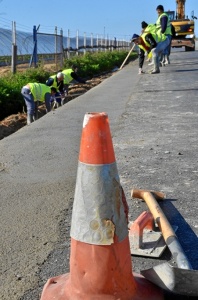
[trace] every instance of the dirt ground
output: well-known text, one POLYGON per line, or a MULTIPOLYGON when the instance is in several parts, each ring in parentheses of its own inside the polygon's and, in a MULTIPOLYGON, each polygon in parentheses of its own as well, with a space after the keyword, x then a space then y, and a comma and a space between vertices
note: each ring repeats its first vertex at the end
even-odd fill
MULTIPOLYGON (((0 140, 10 135, 18 130, 24 126, 26 126, 26 121, 27 117, 26 113, 17 113, 19 114, 14 114, 9 116, 1 121, 0 122, 0 140)), ((101 83, 103 80, 112 75, 112 73, 108 73, 108 74, 101 75, 92 79, 87 81, 89 83, 85 84, 82 84, 74 85, 69 88, 69 93, 66 99, 65 100, 65 104, 67 103, 78 96, 84 94, 85 92, 101 83)), ((38 116, 39 118, 45 115, 45 105, 40 105, 39 108, 38 112, 38 116)), ((10 71, 10 67, 0 67, 0 76, 2 76, 6 74, 6 73, 10 71)), ((54 65, 47 65, 45 68, 49 70, 54 71, 54 65)), ((21 66, 16 70, 22 72, 25 70, 25 66, 21 66)))

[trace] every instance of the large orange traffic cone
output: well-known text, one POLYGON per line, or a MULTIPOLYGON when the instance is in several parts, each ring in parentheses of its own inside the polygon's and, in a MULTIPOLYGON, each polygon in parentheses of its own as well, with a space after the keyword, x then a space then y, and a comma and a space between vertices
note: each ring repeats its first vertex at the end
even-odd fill
POLYGON ((132 273, 132 267, 127 222, 127 209, 119 179, 110 131, 108 117, 106 113, 87 113, 84 118, 80 149, 79 160, 75 193, 72 216, 71 237, 70 273, 49 279, 44 288, 41 296, 41 300, 115 300, 150 299, 154 300, 163 299, 163 295, 162 290, 155 286, 140 275, 132 273))

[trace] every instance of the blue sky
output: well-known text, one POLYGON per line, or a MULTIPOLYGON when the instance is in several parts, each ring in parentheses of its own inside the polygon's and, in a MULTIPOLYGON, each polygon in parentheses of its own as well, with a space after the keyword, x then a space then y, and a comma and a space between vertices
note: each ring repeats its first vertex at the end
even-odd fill
MULTIPOLYGON (((80 0, 70 1, 62 0, 54 1, 46 0, 36 1, 28 0, 24 1, 18 0, 0 0, 0 27, 10 29, 12 28, 12 21, 15 21, 17 30, 32 32, 33 25, 40 26, 40 32, 49 33, 54 33, 55 27, 56 25, 59 33, 61 28, 65 37, 70 30, 70 36, 75 36, 78 29, 80 35, 83 35, 85 31, 88 37, 90 34, 102 36, 107 36, 111 38, 116 37, 119 39, 124 39, 129 40, 134 33, 140 34, 141 22, 145 21, 148 23, 155 23, 157 18, 156 7, 160 4, 164 6, 165 10, 175 10, 176 6, 176 0, 168 0, 164 1, 152 0, 125 0, 121 1, 117 0, 102 0, 98 1, 94 0, 80 0)), ((195 16, 198 16, 198 0, 186 0, 186 15, 190 16, 192 11, 194 11, 195 16)), ((198 20, 195 21, 196 35, 198 35, 198 20)))

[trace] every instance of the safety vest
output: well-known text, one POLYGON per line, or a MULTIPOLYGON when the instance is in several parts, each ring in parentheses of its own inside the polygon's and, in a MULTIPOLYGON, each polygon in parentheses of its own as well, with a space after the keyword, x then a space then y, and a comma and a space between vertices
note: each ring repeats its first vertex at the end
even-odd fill
POLYGON ((145 28, 144 33, 151 33, 154 38, 156 42, 157 43, 165 41, 166 37, 166 36, 164 33, 160 33, 162 32, 158 29, 157 31, 157 27, 156 24, 150 24, 145 28))
MULTIPOLYGON (((145 44, 148 48, 147 48, 142 45, 138 45, 140 49, 141 48, 144 52, 148 51, 149 47, 150 49, 150 45, 145 39, 145 38, 148 33, 149 32, 144 32, 141 36, 141 37, 143 40, 145 44)), ((152 35, 153 37, 153 34, 152 35)))
POLYGON ((156 29, 156 24, 150 24, 144 29, 144 33, 147 33, 156 34, 157 30, 156 29))
POLYGON ((61 83, 61 81, 59 82, 57 82, 57 78, 56 75, 53 75, 48 78, 51 78, 53 79, 53 85, 52 83, 51 87, 54 87, 58 90, 61 83))
POLYGON ((160 21, 161 17, 166 16, 168 20, 167 23, 167 27, 165 32, 163 33, 166 35, 172 35, 171 25, 168 15, 166 13, 162 13, 158 18, 156 22, 156 26, 157 32, 160 32, 161 34, 161 23, 160 21))
POLYGON ((74 72, 73 69, 66 69, 60 72, 64 74, 64 84, 69 84, 73 79, 71 75, 72 72, 74 72))
POLYGON ((150 24, 145 28, 144 33, 151 33, 157 43, 165 40, 166 39, 166 35, 161 33, 162 32, 158 30, 160 29, 157 30, 157 28, 156 24, 150 24))
POLYGON ((30 90, 34 98, 34 101, 39 101, 43 102, 45 101, 45 97, 46 93, 50 93, 51 95, 51 88, 45 84, 37 83, 28 83, 29 87, 30 85, 30 90))
MULTIPOLYGON (((160 33, 161 34, 155 33, 151 33, 156 42, 157 43, 165 40, 166 38, 166 36, 165 35, 160 33)), ((141 37, 143 40, 145 44, 148 48, 150 48, 150 44, 147 42, 145 38, 147 34, 148 34, 151 32, 146 32, 146 29, 148 28, 146 28, 142 35, 141 36, 141 37)), ((139 46, 142 50, 146 52, 149 49, 146 49, 143 45, 139 45, 139 46)))

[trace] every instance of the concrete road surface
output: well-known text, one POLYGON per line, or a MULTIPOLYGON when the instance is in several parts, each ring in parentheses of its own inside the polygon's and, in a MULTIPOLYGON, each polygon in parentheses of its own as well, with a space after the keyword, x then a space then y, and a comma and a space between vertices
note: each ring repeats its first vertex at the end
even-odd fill
MULTIPOLYGON (((48 114, 34 123, 21 129, 16 133, 0 141, 0 163, 1 247, 1 257, 0 300, 36 300, 40 298, 40 294, 47 279, 53 276, 69 272, 70 225, 76 178, 79 148, 83 119, 86 112, 108 112, 109 120, 120 179, 130 208, 129 217, 131 221, 136 219, 147 207, 143 201, 131 200, 130 193, 131 189, 135 187, 144 189, 159 190, 166 193, 166 198, 162 207, 172 225, 178 226, 177 234, 180 242, 194 269, 198 271, 198 217, 197 185, 198 173, 198 52, 185 52, 181 50, 171 52, 171 65, 161 68, 161 74, 155 75, 138 75, 138 61, 129 64, 96 87, 60 108, 48 114)), ((151 266, 159 264, 170 259, 170 253, 167 249, 160 259, 156 259, 132 256, 133 271, 138 272, 151 266)), ((150 70, 145 61, 145 71, 150 70)), ((181 295, 178 299, 184 299, 181 295)))

